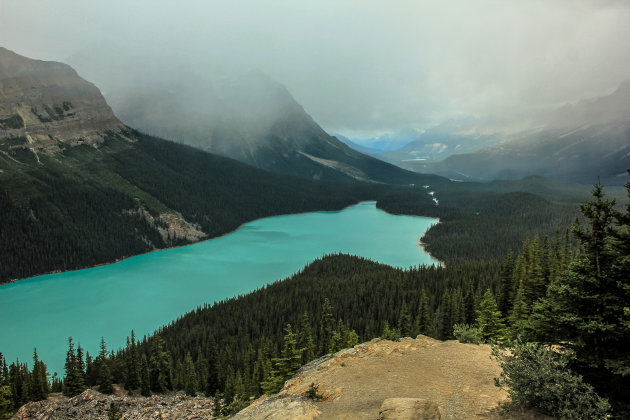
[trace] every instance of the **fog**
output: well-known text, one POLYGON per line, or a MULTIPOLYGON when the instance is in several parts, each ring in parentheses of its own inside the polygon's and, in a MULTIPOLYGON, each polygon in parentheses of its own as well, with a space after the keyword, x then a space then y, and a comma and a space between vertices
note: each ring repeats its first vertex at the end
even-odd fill
POLYGON ((82 76, 96 83, 105 93, 121 79, 149 82, 168 80, 171 85, 190 74, 210 78, 220 78, 257 69, 284 85, 305 109, 325 130, 354 137, 369 136, 405 129, 424 129, 458 117, 474 118, 492 129, 508 129, 534 124, 549 111, 580 99, 608 94, 630 75, 630 1, 539 0, 507 1, 341 1, 194 1, 178 2, 159 0, 119 1, 47 0, 0 0, 0 44, 20 54, 35 58, 66 62, 76 67, 82 76), (109 69, 107 63, 117 63, 117 69, 109 69))

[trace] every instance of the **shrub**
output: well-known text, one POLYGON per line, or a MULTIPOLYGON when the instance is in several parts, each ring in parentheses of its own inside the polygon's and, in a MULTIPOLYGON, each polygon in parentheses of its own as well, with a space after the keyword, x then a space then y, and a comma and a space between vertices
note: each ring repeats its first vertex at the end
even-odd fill
POLYGON ((457 340, 458 340, 462 343, 466 343, 479 344, 482 342, 482 337, 481 330, 477 327, 472 326, 468 324, 455 324, 453 330, 453 334, 457 340))
POLYGON ((308 390, 306 394, 307 398, 312 399, 310 400, 320 401, 323 399, 323 395, 319 393, 319 386, 314 384, 315 383, 311 383, 308 390))
POLYGON ((601 419, 606 418, 610 408, 608 401, 597 395, 592 386, 584 382, 581 376, 575 373, 568 367, 573 358, 573 354, 564 350, 554 350, 537 343, 516 343, 511 350, 511 354, 495 347, 492 354, 500 361, 503 371, 499 378, 495 378, 496 385, 507 389, 508 394, 514 404, 527 406, 537 409, 540 413, 563 419, 601 419))

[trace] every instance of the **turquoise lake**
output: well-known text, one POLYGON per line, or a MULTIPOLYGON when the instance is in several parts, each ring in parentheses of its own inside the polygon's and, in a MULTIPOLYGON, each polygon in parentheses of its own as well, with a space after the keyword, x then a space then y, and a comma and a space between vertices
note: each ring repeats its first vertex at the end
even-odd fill
POLYGON ((27 361, 31 368, 33 348, 37 348, 40 358, 46 362, 51 373, 56 371, 62 376, 68 337, 71 336, 92 354, 97 354, 102 335, 109 348, 116 349, 124 345, 132 328, 138 337, 148 334, 198 306, 252 291, 268 283, 288 277, 313 260, 327 254, 339 252, 357 255, 402 268, 436 262, 418 246, 419 237, 437 220, 429 218, 391 215, 376 208, 375 202, 363 202, 340 211, 318 212, 272 217, 253 221, 224 236, 192 245, 135 256, 113 264, 82 270, 34 277, 0 287, 0 349, 9 363, 16 360, 27 361))

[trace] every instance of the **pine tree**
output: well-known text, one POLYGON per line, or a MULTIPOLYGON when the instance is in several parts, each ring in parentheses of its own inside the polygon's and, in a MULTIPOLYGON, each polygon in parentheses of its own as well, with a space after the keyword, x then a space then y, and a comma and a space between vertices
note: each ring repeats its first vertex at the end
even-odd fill
POLYGON ((185 360, 183 369, 184 371, 184 389, 187 395, 196 396, 198 387, 198 381, 196 371, 190 352, 188 352, 185 360))
POLYGON ((85 388, 83 377, 83 373, 80 369, 81 365, 76 354, 72 337, 69 337, 69 346, 66 358, 65 367, 66 375, 63 384, 63 395, 70 397, 75 396, 81 393, 85 388))
POLYGON ((132 329, 130 343, 127 348, 128 354, 126 358, 126 377, 125 388, 130 390, 134 390, 140 387, 140 364, 137 347, 135 335, 134 331, 132 329))
POLYGON ((266 394, 271 394, 278 392, 282 387, 285 381, 291 377, 298 370, 301 365, 302 349, 297 349, 297 340, 292 330, 291 324, 287 324, 285 330, 284 343, 284 347, 281 354, 281 357, 273 359, 274 367, 269 376, 261 385, 266 394))
POLYGON ((320 321, 320 355, 327 354, 330 348, 331 348, 332 338, 334 332, 335 324, 334 318, 332 312, 332 307, 329 302, 328 298, 325 298, 322 307, 322 311, 320 321))
POLYGON ((30 392, 29 391, 31 401, 38 401, 46 399, 50 391, 47 374, 46 366, 43 362, 39 360, 36 349, 34 349, 33 364, 33 368, 31 373, 30 392))
POLYGON ((483 340, 487 342, 497 338, 503 334, 505 327, 501 318, 501 313, 498 308, 496 301, 490 289, 487 289, 480 303, 476 321, 481 333, 483 340))
POLYGON ((102 337, 99 354, 97 357, 96 366, 97 364, 97 384, 101 393, 109 394, 113 393, 112 378, 109 366, 109 361, 107 357, 108 353, 104 337, 102 337))
POLYGON ((213 397, 213 404, 212 409, 214 418, 219 418, 219 417, 224 415, 224 409, 223 398, 221 394, 217 389, 213 397))
POLYGON ((297 342, 298 348, 304 349, 302 356, 302 365, 307 363, 315 358, 315 346, 313 342, 310 320, 307 312, 305 311, 302 316, 300 322, 300 328, 298 333, 297 342))
POLYGON ((11 387, 7 385, 0 385, 0 420, 10 420, 13 416, 13 396, 11 391, 11 387))
POLYGON ((153 339, 150 360, 150 379, 151 389, 156 392, 164 392, 173 388, 173 382, 170 353, 165 348, 164 340, 157 334, 153 339))
POLYGON ((405 301, 403 300, 399 313, 398 320, 398 328, 401 332, 401 336, 407 337, 412 335, 412 322, 411 315, 409 311, 408 307, 405 301))
POLYGON ((512 251, 510 250, 506 258, 502 264, 499 276, 499 292, 497 298, 497 302, 499 309, 504 317, 508 316, 513 306, 513 280, 514 260, 512 251))
POLYGON ((429 331, 430 317, 429 309, 428 304, 428 298, 424 289, 424 287, 421 292, 420 297, 417 317, 416 318, 416 327, 418 334, 427 335, 429 331))
MULTIPOLYGON (((585 378, 606 394, 611 395, 617 401, 630 400, 630 303, 630 223, 630 205, 625 213, 614 209, 615 202, 604 197, 602 186, 598 182, 593 189, 593 199, 580 207, 588 223, 587 229, 576 222, 572 229, 583 251, 555 281, 549 285, 546 298, 536 305, 532 318, 536 329, 547 333, 541 338, 555 342, 563 342, 576 353, 578 368, 585 378)), ((630 196, 630 182, 626 186, 630 196)))
POLYGON ((517 337, 525 332, 527 326, 528 316, 528 308, 525 300, 523 284, 521 284, 518 289, 513 303, 513 307, 509 317, 510 328, 510 332, 513 337, 517 337))
POLYGON ((218 374, 218 357, 216 349, 216 346, 213 341, 210 341, 207 347, 208 348, 207 365, 208 369, 205 387, 205 395, 209 397, 215 394, 220 387, 220 384, 218 374))
POLYGON ((145 354, 142 354, 141 359, 141 384, 140 382, 141 395, 147 397, 151 395, 150 376, 147 358, 145 354))

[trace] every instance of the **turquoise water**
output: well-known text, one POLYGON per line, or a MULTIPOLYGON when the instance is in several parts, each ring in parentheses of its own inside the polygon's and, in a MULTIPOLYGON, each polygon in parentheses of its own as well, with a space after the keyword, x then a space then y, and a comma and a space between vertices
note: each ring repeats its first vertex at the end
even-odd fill
POLYGON ((290 276, 311 261, 325 254, 341 252, 362 256, 391 265, 405 268, 435 262, 417 246, 419 238, 436 220, 428 218, 390 215, 376 208, 374 202, 363 202, 340 211, 310 213, 273 217, 254 221, 225 236, 193 245, 149 253, 104 266, 70 272, 38 276, 0 287, 0 350, 9 362, 19 359, 31 363, 34 346, 51 371, 62 374, 69 335, 92 354, 96 354, 102 335, 111 349, 123 346, 132 328, 140 338, 200 305, 251 291, 265 284, 290 276))

